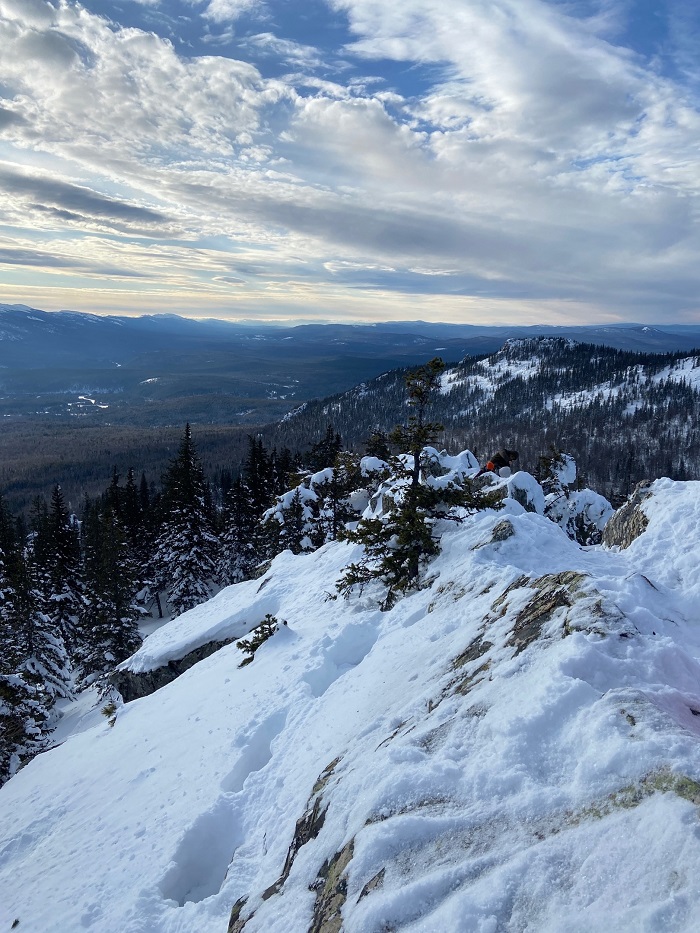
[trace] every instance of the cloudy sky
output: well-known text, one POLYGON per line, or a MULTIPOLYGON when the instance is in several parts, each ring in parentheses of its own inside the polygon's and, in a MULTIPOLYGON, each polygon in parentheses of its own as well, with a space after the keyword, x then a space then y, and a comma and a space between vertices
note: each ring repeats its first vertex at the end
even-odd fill
POLYGON ((0 302, 111 313, 173 312, 202 316, 283 320, 356 320, 422 319, 482 323, 700 322, 700 5, 689 0, 83 0, 0 0, 0 302))

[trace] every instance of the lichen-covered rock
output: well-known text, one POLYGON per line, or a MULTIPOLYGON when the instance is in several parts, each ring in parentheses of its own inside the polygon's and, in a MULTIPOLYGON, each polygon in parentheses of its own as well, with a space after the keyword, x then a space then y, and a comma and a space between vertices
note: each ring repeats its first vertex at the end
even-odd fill
POLYGON ((509 519, 503 519, 494 526, 492 533, 492 541, 495 543, 504 541, 511 537, 515 534, 515 530, 509 519))
POLYGON ((249 918, 243 918, 241 914, 244 907, 247 902, 247 897, 240 897, 235 903, 232 909, 227 930, 227 933, 242 933, 242 931, 249 918))
MULTIPOLYGON (((335 758, 322 772, 315 783, 303 814, 297 821, 293 837, 289 846, 282 872, 275 882, 264 890, 260 896, 263 902, 280 894, 289 875, 299 850, 309 842, 317 838, 324 825, 327 808, 323 803, 322 792, 332 777, 340 758, 335 758)), ((240 898, 233 906, 229 922, 228 933, 243 933, 246 924, 254 917, 257 907, 243 915, 243 909, 248 901, 248 896, 240 898)), ((319 889, 324 887, 327 881, 328 865, 324 863, 318 882, 319 889)), ((318 928, 321 933, 328 933, 332 930, 341 928, 323 926, 318 928)), ((339 871, 345 869, 346 862, 339 871)))
POLYGON ((643 502, 651 496, 651 481, 642 481, 635 488, 632 494, 624 504, 614 514, 607 523, 603 532, 602 543, 609 547, 617 546, 624 549, 630 546, 634 540, 644 532, 648 524, 648 520, 641 506, 643 502))
POLYGON ((119 669, 112 672, 108 678, 109 683, 119 692, 125 703, 149 695, 174 680, 197 663, 213 654, 227 645, 231 644, 234 639, 228 639, 221 641, 212 641, 198 647, 180 659, 170 661, 165 665, 151 671, 137 673, 126 669, 119 669))
POLYGON ((309 933, 339 933, 342 929, 342 920, 341 911, 347 897, 347 881, 345 872, 353 857, 354 839, 347 844, 328 861, 324 863, 319 873, 319 879, 312 923, 309 929, 309 933))
POLYGON ((539 637, 545 624, 550 620, 557 609, 571 607, 578 597, 578 593, 586 575, 573 571, 566 571, 555 574, 548 574, 532 581, 529 586, 537 592, 517 615, 511 635, 505 645, 516 648, 516 655, 520 653, 539 637))

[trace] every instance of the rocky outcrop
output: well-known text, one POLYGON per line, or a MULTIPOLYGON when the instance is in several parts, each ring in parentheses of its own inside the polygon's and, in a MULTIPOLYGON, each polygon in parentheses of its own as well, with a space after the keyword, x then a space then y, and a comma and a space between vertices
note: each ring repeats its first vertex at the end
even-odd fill
MULTIPOLYGON (((322 772, 314 785, 304 813, 297 821, 294 832, 280 877, 261 894, 262 902, 280 894, 289 875, 299 850, 309 842, 317 838, 323 827, 327 809, 323 802, 322 792, 333 775, 340 758, 336 758, 322 772)), ((339 922, 340 908, 344 902, 344 880, 341 876, 352 856, 352 841, 349 857, 345 858, 347 847, 322 867, 316 884, 317 894, 313 930, 319 933, 331 933, 341 927, 333 925, 339 922)), ((255 914, 255 909, 244 916, 243 910, 249 898, 241 897, 233 906, 229 921, 228 933, 241 933, 255 914)))
POLYGON ((324 863, 320 870, 316 885, 316 899, 314 907, 312 924, 309 929, 309 933, 342 933, 342 908, 347 898, 347 881, 345 872, 353 857, 354 841, 353 839, 329 860, 324 863))
POLYGON ((634 540, 644 532, 648 524, 648 520, 641 506, 643 502, 651 496, 651 482, 647 480, 639 483, 627 501, 614 514, 607 523, 603 531, 602 543, 609 547, 617 546, 624 549, 630 546, 634 540))
POLYGON ((109 676, 108 681, 121 695, 125 703, 149 695, 174 680, 197 663, 234 641, 234 638, 225 640, 209 642, 190 652, 181 659, 172 660, 166 665, 151 671, 137 673, 126 669, 113 671, 109 676))

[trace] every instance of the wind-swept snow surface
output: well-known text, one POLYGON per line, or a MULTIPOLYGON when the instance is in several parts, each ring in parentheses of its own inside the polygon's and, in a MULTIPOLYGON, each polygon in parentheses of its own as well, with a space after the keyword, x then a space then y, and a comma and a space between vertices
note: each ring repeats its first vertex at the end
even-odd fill
POLYGON ((269 614, 286 621, 247 664, 233 641, 157 692, 121 707, 112 728, 106 721, 36 758, 0 790, 0 928, 39 933, 225 933, 235 903, 232 930, 262 933, 321 931, 435 933, 694 931, 700 930, 700 609, 700 484, 659 480, 644 505, 649 527, 626 551, 580 548, 554 523, 509 499, 502 510, 481 512, 459 525, 445 523, 442 555, 430 566, 431 584, 382 614, 370 590, 346 602, 334 597, 334 582, 358 550, 335 542, 309 555, 280 554, 263 578, 231 587, 153 634, 132 661, 133 670, 147 670, 209 641, 240 637, 269 614))

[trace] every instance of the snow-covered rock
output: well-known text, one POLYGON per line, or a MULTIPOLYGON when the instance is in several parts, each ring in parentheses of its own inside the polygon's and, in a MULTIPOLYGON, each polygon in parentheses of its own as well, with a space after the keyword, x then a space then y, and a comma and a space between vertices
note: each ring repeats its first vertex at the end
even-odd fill
POLYGON ((430 566, 427 586, 380 613, 369 590, 361 598, 335 599, 334 583, 359 547, 333 541, 311 554, 280 553, 262 578, 233 586, 155 632, 126 666, 148 671, 213 640, 237 639, 269 615, 288 622, 263 644, 247 666, 234 640, 153 694, 120 707, 112 727, 106 720, 34 759, 0 790, 0 927, 44 933, 224 933, 304 933, 309 929, 370 933, 386 929, 418 933, 598 931, 692 933, 700 928, 700 831, 700 587, 696 555, 700 546, 700 484, 660 480, 642 506, 649 525, 625 550, 578 546, 553 522, 508 497, 499 511, 480 511, 461 524, 444 522, 441 554, 430 566))

